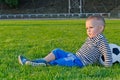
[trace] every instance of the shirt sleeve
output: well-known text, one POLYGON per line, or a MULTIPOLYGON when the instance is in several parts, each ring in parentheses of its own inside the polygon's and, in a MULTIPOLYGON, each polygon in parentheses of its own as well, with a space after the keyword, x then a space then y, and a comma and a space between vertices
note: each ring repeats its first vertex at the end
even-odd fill
POLYGON ((99 45, 99 49, 104 58, 104 60, 105 60, 103 65, 106 67, 108 67, 112 66, 112 54, 109 46, 107 41, 103 39, 102 38, 99 45))

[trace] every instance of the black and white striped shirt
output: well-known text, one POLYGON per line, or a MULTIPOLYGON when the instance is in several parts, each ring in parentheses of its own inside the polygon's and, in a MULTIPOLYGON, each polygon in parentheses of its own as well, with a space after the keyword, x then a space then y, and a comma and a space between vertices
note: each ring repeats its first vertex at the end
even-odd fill
POLYGON ((104 67, 105 65, 107 67, 112 65, 112 54, 110 48, 106 39, 103 35, 104 34, 99 34, 95 37, 94 38, 90 38, 88 37, 86 41, 83 45, 76 53, 76 54, 81 60, 85 66, 91 64, 95 63, 99 61, 101 55, 104 55, 105 61, 104 67))

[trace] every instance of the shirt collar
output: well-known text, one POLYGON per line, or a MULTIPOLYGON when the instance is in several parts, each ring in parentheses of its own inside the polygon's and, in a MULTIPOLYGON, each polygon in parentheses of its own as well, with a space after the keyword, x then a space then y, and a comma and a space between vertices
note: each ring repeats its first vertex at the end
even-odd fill
POLYGON ((99 34, 93 38, 89 38, 88 36, 88 40, 95 41, 96 42, 100 39, 104 37, 102 33, 100 34, 99 34))

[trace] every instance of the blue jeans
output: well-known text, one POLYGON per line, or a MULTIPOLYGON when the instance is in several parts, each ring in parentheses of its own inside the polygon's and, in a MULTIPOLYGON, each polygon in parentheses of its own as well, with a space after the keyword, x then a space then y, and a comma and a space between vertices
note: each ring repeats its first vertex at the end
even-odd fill
POLYGON ((55 48, 52 52, 55 56, 56 59, 48 63, 51 65, 55 65, 64 66, 70 66, 68 67, 76 66, 83 67, 83 63, 81 61, 75 54, 68 52, 66 52, 58 48, 56 50, 55 48))

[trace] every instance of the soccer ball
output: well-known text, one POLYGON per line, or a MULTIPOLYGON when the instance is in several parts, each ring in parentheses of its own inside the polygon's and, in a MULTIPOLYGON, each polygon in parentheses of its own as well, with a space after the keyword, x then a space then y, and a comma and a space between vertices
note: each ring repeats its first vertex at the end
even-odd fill
MULTIPOLYGON (((112 54, 112 61, 113 65, 115 63, 120 63, 120 46, 119 46, 115 44, 109 44, 112 54)), ((100 58, 100 63, 103 64, 104 64, 104 59, 103 54, 100 58)))

